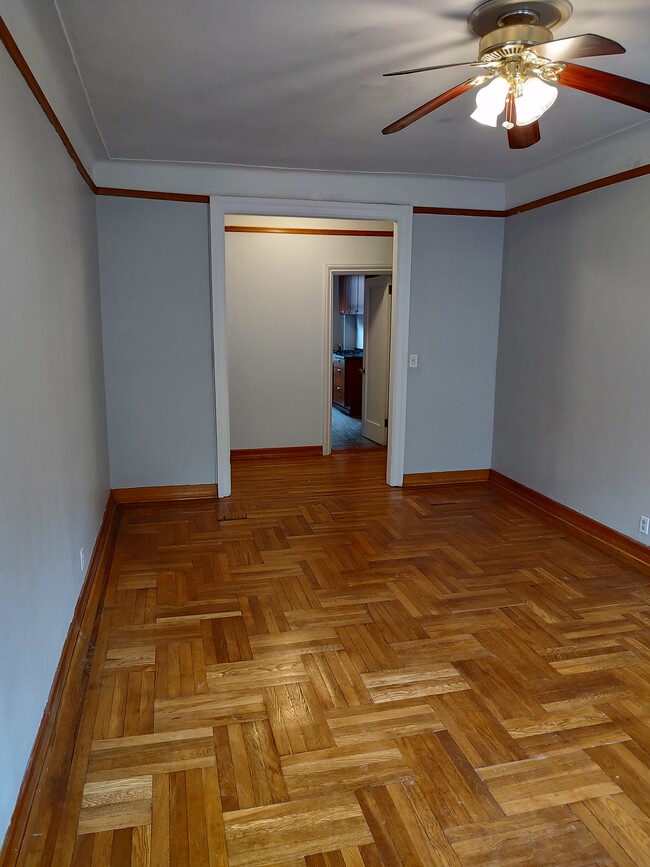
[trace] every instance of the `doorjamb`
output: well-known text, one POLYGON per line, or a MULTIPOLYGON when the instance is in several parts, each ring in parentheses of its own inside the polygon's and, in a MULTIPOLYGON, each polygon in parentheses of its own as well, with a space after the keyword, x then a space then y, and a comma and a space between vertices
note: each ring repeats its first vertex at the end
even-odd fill
POLYGON ((324 328, 323 385, 323 430, 322 434, 323 446, 323 455, 331 454, 331 441, 332 383, 332 344, 333 318, 333 279, 335 275, 346 274, 392 274, 392 267, 386 264, 379 266, 368 265, 364 266, 326 265, 324 328))
POLYGON ((411 206, 379 204, 221 196, 210 196, 211 278, 217 469, 218 494, 221 498, 231 495, 229 389, 228 384, 226 280, 225 265, 225 215, 247 215, 392 221, 395 225, 393 251, 392 337, 390 359, 390 407, 386 484, 400 487, 403 483, 406 418, 406 400, 411 257, 413 212, 411 206))

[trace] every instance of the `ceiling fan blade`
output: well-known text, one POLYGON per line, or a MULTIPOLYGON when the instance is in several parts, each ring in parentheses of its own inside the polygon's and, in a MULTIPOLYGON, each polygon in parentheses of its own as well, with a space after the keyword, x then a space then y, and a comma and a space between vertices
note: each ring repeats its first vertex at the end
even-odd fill
POLYGON ((479 62, 469 61, 467 62, 455 63, 443 65, 429 66, 404 70, 383 74, 383 77, 390 77, 404 75, 449 68, 468 66, 479 67, 486 67, 492 64, 491 62, 481 63, 479 62))
POLYGON ((629 106, 643 111, 650 112, 650 85, 645 83, 611 74, 600 70, 567 63, 565 69, 558 75, 558 84, 585 92, 629 106))
POLYGON ((504 125, 507 129, 508 142, 510 149, 522 149, 527 148, 538 142, 541 137, 538 121, 522 126, 516 126, 516 106, 514 94, 511 89, 507 96, 505 107, 505 121, 504 125))
POLYGON ((616 41, 594 34, 583 34, 581 35, 552 41, 531 46, 526 49, 540 57, 553 61, 560 61, 595 56, 601 56, 625 53, 625 48, 616 41))
POLYGON ((382 134, 386 135, 394 133, 402 130, 406 127, 462 94, 473 88, 484 81, 484 77, 480 76, 479 77, 470 79, 457 85, 407 114, 382 130, 382 134))
POLYGON ((540 141, 541 137, 540 129, 538 121, 536 121, 524 126, 515 126, 507 130, 509 148, 513 149, 522 149, 527 148, 540 141))

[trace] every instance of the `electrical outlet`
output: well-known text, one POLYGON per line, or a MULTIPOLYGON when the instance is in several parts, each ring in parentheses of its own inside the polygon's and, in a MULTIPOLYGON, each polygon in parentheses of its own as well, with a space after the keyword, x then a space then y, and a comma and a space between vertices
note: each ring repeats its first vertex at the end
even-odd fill
POLYGON ((80 560, 80 569, 82 573, 84 572, 85 568, 85 561, 84 548, 82 547, 81 546, 79 554, 80 560))
POLYGON ((648 535, 650 527, 650 517, 642 515, 639 522, 639 533, 646 535, 648 535))
POLYGON ((418 366, 418 358, 417 354, 410 354, 409 357, 409 367, 412 368, 417 368, 418 366))

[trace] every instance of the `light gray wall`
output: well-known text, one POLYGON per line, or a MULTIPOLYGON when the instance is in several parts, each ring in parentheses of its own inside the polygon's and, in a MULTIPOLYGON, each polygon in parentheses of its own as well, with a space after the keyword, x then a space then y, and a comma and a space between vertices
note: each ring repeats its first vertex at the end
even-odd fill
MULTIPOLYGON (((112 485, 118 487, 209 482, 215 480, 215 440, 211 345, 207 210, 203 205, 100 197, 98 211, 106 389, 112 485)), ((418 215, 414 221, 410 348, 420 356, 420 368, 409 372, 407 419, 406 472, 483 468, 490 466, 503 228, 502 220, 418 215)), ((233 448, 320 444, 322 425, 321 379, 325 265, 384 264, 390 261, 391 239, 227 233, 230 398, 233 448)))
MULTIPOLYGON (((369 237, 252 233, 226 233, 226 264, 229 388, 232 449, 246 449, 318 445, 322 443, 323 417, 323 367, 326 266, 389 266, 392 260, 392 237, 369 237)), ((266 225, 303 223, 308 227, 323 225, 320 220, 288 218, 249 218, 249 222, 266 225)), ((366 224, 349 222, 348 227, 356 228, 366 224)), ((349 342, 354 343, 357 333, 355 328, 349 342)))
POLYGON ((650 192, 650 178, 645 177, 596 191, 508 219, 505 244, 493 460, 494 468, 558 501, 647 544, 649 538, 638 534, 639 514, 650 514, 650 192))
POLYGON ((208 206, 200 204, 102 197, 97 200, 106 394, 111 474, 113 488, 146 486, 213 483, 216 479, 214 398, 209 268, 208 206))
POLYGON ((0 838, 5 833, 83 580, 79 553, 82 545, 88 562, 107 500, 108 478, 94 201, 54 131, 5 52, 0 50, 0 301, 0 597, 0 838))
POLYGON ((489 468, 491 457, 503 236, 503 219, 415 215, 413 233, 409 352, 418 354, 419 366, 408 373, 405 473, 489 468))

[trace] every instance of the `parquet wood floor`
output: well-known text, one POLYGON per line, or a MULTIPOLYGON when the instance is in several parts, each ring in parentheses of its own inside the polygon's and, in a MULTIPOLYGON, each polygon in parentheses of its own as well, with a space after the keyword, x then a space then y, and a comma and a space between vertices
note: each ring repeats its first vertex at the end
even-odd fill
POLYGON ((234 495, 229 500, 124 509, 68 788, 57 827, 31 839, 24 863, 88 867, 453 867, 460 865, 650 865, 650 579, 570 537, 487 485, 392 490, 383 484, 383 454, 370 453, 321 459, 240 462, 234 466, 234 495))

